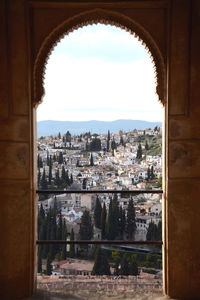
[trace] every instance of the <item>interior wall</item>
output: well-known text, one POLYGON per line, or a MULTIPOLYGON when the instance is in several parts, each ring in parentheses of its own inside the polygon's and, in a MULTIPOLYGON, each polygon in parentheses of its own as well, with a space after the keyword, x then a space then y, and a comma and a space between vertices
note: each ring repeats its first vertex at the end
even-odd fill
MULTIPOLYGON (((199 299, 200 271, 200 242, 199 238, 200 232, 199 220, 200 210, 199 196, 200 188, 200 122, 200 106, 199 102, 200 90, 200 2, 196 0, 150 1, 139 1, 121 2, 109 1, 95 2, 97 6, 131 15, 130 5, 133 4, 132 17, 148 29, 158 45, 166 60, 168 76, 167 88, 168 104, 166 108, 166 138, 165 142, 167 166, 166 171, 166 204, 165 217, 166 221, 165 248, 165 291, 167 295, 179 299, 199 299)), ((35 187, 33 160, 33 139, 34 133, 32 105, 33 87, 31 83, 32 77, 32 64, 36 54, 40 47, 45 35, 64 19, 72 13, 72 5, 63 10, 63 2, 53 1, 40 1, 34 0, 31 5, 25 0, 1 0, 0 5, 0 64, 1 68, 0 77, 0 176, 0 199, 1 203, 0 216, 1 245, 0 250, 0 299, 21 299, 31 294, 34 288, 35 248, 34 244, 35 236, 35 218, 36 212, 33 191, 35 187), (47 19, 40 19, 44 11, 47 19)), ((83 5, 79 0, 75 10, 80 12, 84 9, 90 9, 90 0, 83 5)))

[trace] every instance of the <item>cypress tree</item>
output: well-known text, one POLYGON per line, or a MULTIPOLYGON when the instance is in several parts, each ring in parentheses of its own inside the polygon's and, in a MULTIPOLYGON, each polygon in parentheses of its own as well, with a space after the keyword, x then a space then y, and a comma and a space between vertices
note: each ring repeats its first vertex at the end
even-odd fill
POLYGON ((70 180, 68 170, 66 172, 66 182, 67 186, 70 186, 71 181, 70 180))
POLYGON ((60 164, 63 164, 63 154, 61 150, 59 153, 58 163, 60 164))
POLYGON ((110 131, 108 129, 107 140, 110 140, 110 131))
POLYGON ((41 248, 39 245, 38 254, 38 271, 36 272, 41 273, 42 271, 42 257, 41 248))
POLYGON ((66 172, 64 166, 64 164, 62 167, 61 180, 63 184, 66 182, 66 172))
POLYGON ((84 189, 86 189, 86 185, 87 181, 85 177, 83 180, 82 187, 82 189, 86 190, 84 189))
POLYGON ((76 167, 80 167, 80 162, 81 161, 77 160, 76 167))
POLYGON ((80 228, 79 232, 80 240, 91 240, 91 239, 93 236, 93 228, 91 218, 89 212, 86 210, 85 210, 81 218, 80 228))
POLYGON ((113 232, 113 239, 119 238, 119 229, 120 231, 119 222, 119 210, 118 199, 117 194, 114 194, 114 197, 112 203, 112 214, 113 224, 112 223, 113 230, 112 228, 113 232))
POLYGON ((110 267, 106 256, 103 251, 102 251, 100 247, 98 247, 95 254, 95 259, 93 269, 92 271, 92 275, 111 275, 110 271, 110 267))
POLYGON ((106 219, 107 213, 105 203, 104 201, 103 207, 101 213, 101 233, 102 239, 105 239, 106 237, 106 219))
POLYGON ((158 241, 162 241, 162 223, 160 220, 157 227, 158 234, 157 232, 157 239, 158 241))
POLYGON ((125 229, 126 224, 125 209, 124 211, 120 205, 119 214, 119 225, 120 239, 123 239, 123 237, 125 229))
MULTIPOLYGON (((59 213, 58 225, 57 223, 56 230, 56 240, 62 240, 62 219, 61 210, 59 213)), ((54 245, 56 246, 55 248, 57 253, 60 252, 62 247, 59 245, 54 245)))
POLYGON ((106 149, 108 153, 110 149, 110 140, 107 140, 107 148, 106 149))
POLYGON ((70 180, 70 185, 74 184, 73 183, 73 175, 71 173, 70 180))
POLYGON ((150 178, 153 179, 154 179, 155 175, 154 174, 154 169, 152 165, 151 167, 150 174, 150 178))
MULTIPOLYGON (((67 232, 66 224, 65 219, 64 219, 62 227, 62 240, 66 240, 67 232)), ((66 245, 65 244, 63 245, 62 246, 61 259, 64 260, 66 259, 67 255, 66 249, 66 245)))
POLYGON ((46 275, 51 275, 52 274, 52 270, 51 261, 49 255, 47 256, 46 267, 46 275))
POLYGON ((139 274, 138 266, 135 258, 133 257, 132 256, 129 266, 129 275, 138 276, 139 274))
POLYGON ((146 139, 145 146, 145 150, 148 151, 149 150, 149 146, 147 141, 146 139))
POLYGON ((49 180, 48 181, 49 185, 51 185, 52 177, 52 158, 50 155, 49 164, 49 180))
POLYGON ((110 148, 110 132, 108 129, 107 142, 107 152, 109 152, 110 148))
POLYGON ((71 140, 71 135, 69 131, 68 130, 65 136, 66 136, 66 142, 69 142, 70 144, 71 140))
POLYGON ((43 173, 42 176, 40 184, 41 182, 41 188, 43 189, 47 189, 47 182, 46 178, 45 169, 43 169, 43 173))
POLYGON ((96 200, 94 212, 94 221, 95 227, 96 227, 100 229, 101 227, 101 218, 102 208, 101 204, 99 200, 99 198, 97 195, 96 200))
POLYGON ((40 155, 38 153, 37 158, 37 167, 39 170, 40 166, 40 155))
POLYGON ((112 204, 112 198, 110 201, 108 213, 107 217, 106 226, 106 237, 108 240, 112 240, 114 237, 113 232, 114 234, 113 225, 113 219, 112 204))
MULTIPOLYGON (((70 244, 70 249, 69 256, 73 258, 74 256, 75 258, 75 248, 74 244, 70 244)), ((74 239, 74 232, 72 227, 70 234, 70 241, 73 241, 74 239)))
POLYGON ((94 166, 93 156, 91 152, 90 161, 90 166, 94 166))
POLYGON ((61 183, 59 172, 59 169, 57 169, 56 172, 54 182, 57 187, 59 187, 61 183))
POLYGON ((129 269, 128 258, 127 254, 124 254, 121 262, 121 267, 119 273, 121 275, 127 275, 125 276, 129 275, 129 269))
POLYGON ((49 166, 49 160, 50 162, 48 150, 47 152, 47 166, 49 166))
POLYGON ((114 136, 113 139, 111 143, 111 149, 114 151, 117 147, 116 143, 114 139, 114 136))
POLYGON ((137 159, 141 159, 142 157, 142 148, 140 143, 139 143, 137 151, 137 156, 136 157, 137 159))
POLYGON ((132 239, 134 238, 134 234, 136 229, 135 210, 134 204, 133 203, 133 199, 131 198, 129 202, 127 212, 126 227, 126 231, 128 238, 128 239, 132 239))
POLYGON ((149 166, 148 165, 147 174, 147 178, 150 179, 151 178, 151 174, 149 166))
POLYGON ((45 213, 43 207, 43 206, 41 203, 38 213, 38 236, 39 236, 41 228, 42 225, 45 219, 45 213))

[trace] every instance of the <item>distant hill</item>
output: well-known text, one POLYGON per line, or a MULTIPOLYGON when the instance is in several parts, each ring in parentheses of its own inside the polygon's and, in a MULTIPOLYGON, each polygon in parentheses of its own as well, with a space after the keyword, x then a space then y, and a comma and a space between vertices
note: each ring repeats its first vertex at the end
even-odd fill
POLYGON ((59 133, 64 134, 69 130, 71 134, 79 134, 84 133, 89 131, 92 133, 102 134, 103 133, 107 133, 108 129, 111 132, 116 133, 120 130, 127 132, 135 129, 139 129, 143 130, 147 128, 153 128, 156 126, 161 126, 161 122, 151 122, 139 120, 130 120, 120 119, 122 120, 110 121, 94 121, 96 120, 88 121, 56 121, 52 120, 42 121, 37 122, 37 133, 38 137, 45 136, 55 135, 59 133))

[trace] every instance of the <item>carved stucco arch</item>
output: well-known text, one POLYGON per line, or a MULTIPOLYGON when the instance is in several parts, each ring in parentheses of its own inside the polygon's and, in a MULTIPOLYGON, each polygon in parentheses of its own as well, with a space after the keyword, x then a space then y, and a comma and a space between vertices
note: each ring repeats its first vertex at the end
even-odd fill
POLYGON ((35 60, 33 72, 33 106, 36 107, 40 104, 45 93, 44 86, 44 78, 46 67, 47 62, 50 55, 52 51, 59 41, 67 34, 81 27, 86 26, 90 24, 95 24, 99 23, 107 25, 114 25, 129 32, 141 42, 149 54, 153 63, 156 83, 156 92, 158 96, 160 102, 165 106, 166 98, 166 69, 165 62, 160 50, 155 42, 149 32, 140 25, 128 17, 120 13, 115 12, 102 9, 94 9, 89 11, 82 13, 68 19, 54 29, 45 39, 42 44, 35 60))

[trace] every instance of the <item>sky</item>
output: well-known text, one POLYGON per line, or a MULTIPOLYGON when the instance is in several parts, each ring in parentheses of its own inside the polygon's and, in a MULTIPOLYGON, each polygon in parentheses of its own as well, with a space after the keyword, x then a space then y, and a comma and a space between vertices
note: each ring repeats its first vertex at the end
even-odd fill
POLYGON ((52 52, 47 63, 44 83, 45 93, 42 104, 40 104, 37 110, 37 121, 46 120, 81 121, 95 120, 110 121, 121 119, 127 119, 153 121, 161 121, 162 117, 162 106, 158 101, 158 97, 155 93, 155 77, 152 63, 148 53, 142 44, 132 35, 126 31, 111 25, 95 24, 82 27, 65 36, 56 46, 52 52))

